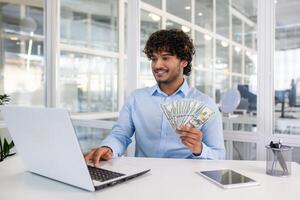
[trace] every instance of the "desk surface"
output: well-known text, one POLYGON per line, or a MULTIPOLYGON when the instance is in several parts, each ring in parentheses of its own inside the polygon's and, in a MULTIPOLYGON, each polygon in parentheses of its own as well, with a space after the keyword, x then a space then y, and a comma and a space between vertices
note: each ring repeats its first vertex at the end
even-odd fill
POLYGON ((198 160, 176 159, 138 158, 125 158, 140 166, 151 168, 151 172, 147 174, 127 182, 102 190, 94 192, 89 192, 30 173, 26 172, 22 163, 18 156, 15 156, 6 160, 0 164, 0 199, 18 200, 63 199, 82 200, 87 199, 91 200, 96 199, 109 199, 136 200, 147 199, 151 200, 162 199, 170 199, 174 200, 195 199, 208 200, 219 199, 225 200, 243 199, 247 200, 260 199, 280 200, 287 199, 300 199, 300 165, 293 163, 292 168, 292 175, 288 177, 273 177, 265 174, 265 161, 218 161, 198 160), (223 189, 214 184, 194 172, 201 170, 218 169, 220 168, 230 168, 242 173, 258 181, 261 186, 233 189, 223 189))

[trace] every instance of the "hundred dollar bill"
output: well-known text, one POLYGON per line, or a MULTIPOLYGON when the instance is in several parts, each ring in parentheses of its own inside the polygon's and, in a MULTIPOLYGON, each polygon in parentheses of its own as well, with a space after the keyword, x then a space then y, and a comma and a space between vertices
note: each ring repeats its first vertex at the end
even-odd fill
POLYGON ((204 107, 201 111, 188 122, 188 125, 196 128, 201 128, 208 120, 214 113, 210 108, 206 107, 204 107))

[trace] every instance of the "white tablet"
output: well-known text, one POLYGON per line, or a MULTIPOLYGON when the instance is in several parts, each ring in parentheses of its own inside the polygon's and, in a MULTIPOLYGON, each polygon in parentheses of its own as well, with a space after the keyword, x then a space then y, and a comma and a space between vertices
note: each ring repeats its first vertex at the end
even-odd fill
POLYGON ((229 188, 234 188, 250 186, 256 186, 260 184, 254 180, 239 173, 229 169, 221 169, 221 170, 201 171, 199 173, 206 178, 220 186, 220 187, 228 189, 229 188))

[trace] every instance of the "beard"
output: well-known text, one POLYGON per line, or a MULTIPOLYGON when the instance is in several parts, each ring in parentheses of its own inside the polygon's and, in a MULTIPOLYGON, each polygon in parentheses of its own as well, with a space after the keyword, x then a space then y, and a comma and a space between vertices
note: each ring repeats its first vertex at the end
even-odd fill
POLYGON ((181 77, 182 73, 181 69, 180 68, 180 63, 178 63, 176 67, 173 69, 172 70, 168 69, 158 68, 160 69, 152 70, 152 71, 154 78, 155 78, 158 85, 161 84, 169 84, 175 81, 181 77), (161 70, 165 71, 166 74, 167 72, 167 77, 165 78, 160 79, 156 74, 158 70, 159 71, 161 70))

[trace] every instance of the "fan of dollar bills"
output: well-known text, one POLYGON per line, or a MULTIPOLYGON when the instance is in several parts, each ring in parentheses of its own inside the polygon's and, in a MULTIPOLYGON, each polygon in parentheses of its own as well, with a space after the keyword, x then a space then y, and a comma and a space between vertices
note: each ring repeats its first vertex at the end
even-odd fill
POLYGON ((161 107, 166 117, 171 125, 174 129, 178 128, 181 125, 187 125, 191 127, 200 128, 201 128, 203 124, 207 122, 210 117, 214 114, 214 112, 202 102, 192 99, 182 99, 164 103, 161 104, 161 107))

